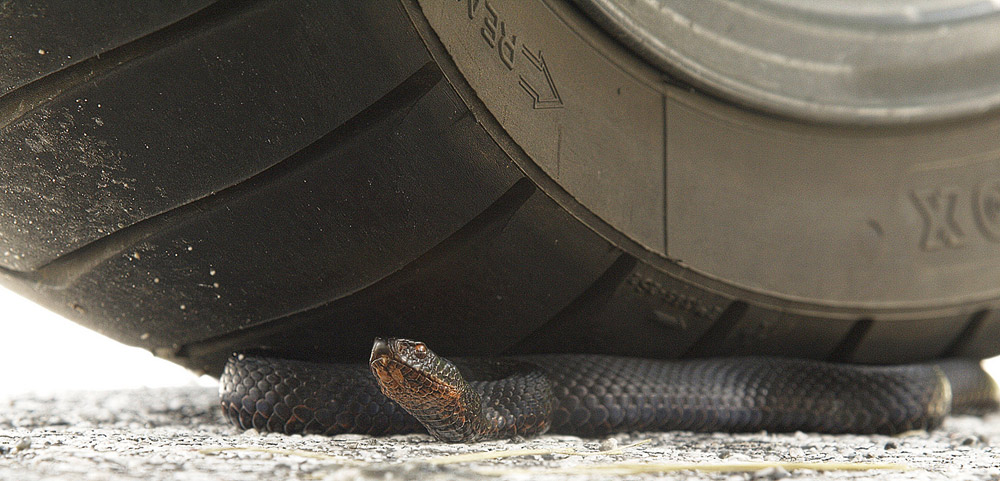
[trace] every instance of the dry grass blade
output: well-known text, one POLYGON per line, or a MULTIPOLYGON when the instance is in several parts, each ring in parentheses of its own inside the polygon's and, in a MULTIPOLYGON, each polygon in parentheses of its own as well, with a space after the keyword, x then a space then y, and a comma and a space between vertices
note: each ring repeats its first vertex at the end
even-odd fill
POLYGON ((615 455, 624 453, 628 449, 651 442, 649 440, 645 440, 613 449, 602 451, 578 451, 570 449, 520 449, 500 451, 493 451, 451 455, 441 456, 427 459, 425 462, 436 465, 451 464, 523 456, 559 454, 565 455, 578 456, 615 455))
POLYGON ((347 458, 309 451, 250 447, 214 447, 199 449, 198 452, 202 454, 216 454, 224 452, 251 452, 303 457, 320 460, 335 461, 340 463, 361 465, 363 463, 347 458))
POLYGON ((907 471, 913 469, 906 465, 891 463, 858 463, 758 462, 743 463, 700 464, 692 463, 626 463, 587 465, 553 468, 488 468, 474 469, 479 474, 494 476, 502 476, 514 474, 522 474, 533 475, 546 474, 619 475, 629 475, 649 473, 666 473, 684 471, 733 473, 738 472, 754 472, 769 468, 782 468, 788 471, 799 469, 823 472, 828 471, 853 471, 886 470, 907 471))

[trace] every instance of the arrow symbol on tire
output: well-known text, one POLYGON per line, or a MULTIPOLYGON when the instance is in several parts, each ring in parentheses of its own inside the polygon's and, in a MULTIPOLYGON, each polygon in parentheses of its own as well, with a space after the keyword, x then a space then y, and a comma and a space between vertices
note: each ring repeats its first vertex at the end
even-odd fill
POLYGON ((521 51, 531 64, 541 75, 533 75, 535 82, 534 84, 528 80, 524 74, 520 75, 520 86, 533 98, 533 109, 542 109, 563 108, 563 103, 540 50, 537 55, 533 54, 527 47, 522 47, 521 51))

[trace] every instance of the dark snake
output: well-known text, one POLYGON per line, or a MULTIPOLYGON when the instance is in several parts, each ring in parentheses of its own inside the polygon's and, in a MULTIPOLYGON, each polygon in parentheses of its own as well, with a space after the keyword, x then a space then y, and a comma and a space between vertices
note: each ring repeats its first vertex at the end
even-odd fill
POLYGON ((770 357, 744 357, 671 361, 592 355, 539 355, 498 358, 467 358, 450 361, 433 354, 423 343, 401 339, 376 339, 369 365, 325 364, 248 355, 233 355, 220 378, 221 405, 228 420, 240 428, 291 434, 320 434, 361 433, 377 435, 426 431, 442 441, 462 442, 535 435, 548 432, 594 437, 616 432, 684 430, 691 431, 752 432, 896 433, 936 428, 951 411, 984 411, 996 407, 997 386, 975 361, 963 360, 896 366, 863 366, 770 357))

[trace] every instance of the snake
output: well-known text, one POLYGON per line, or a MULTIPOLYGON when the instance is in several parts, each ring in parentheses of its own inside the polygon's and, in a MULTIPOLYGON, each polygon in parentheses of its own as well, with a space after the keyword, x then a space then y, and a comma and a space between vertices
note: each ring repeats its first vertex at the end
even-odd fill
POLYGON ((859 365, 775 357, 731 357, 678 360, 663 360, 587 354, 546 354, 500 357, 443 358, 432 352, 425 343, 406 339, 375 339, 368 364, 321 363, 243 353, 230 356, 220 377, 220 396, 223 415, 238 428, 289 434, 358 434, 383 435, 425 432, 444 442, 472 442, 555 433, 597 438, 614 433, 644 431, 866 433, 892 434, 937 428, 950 412, 983 412, 997 408, 997 385, 976 361, 959 359, 890 366, 859 365))

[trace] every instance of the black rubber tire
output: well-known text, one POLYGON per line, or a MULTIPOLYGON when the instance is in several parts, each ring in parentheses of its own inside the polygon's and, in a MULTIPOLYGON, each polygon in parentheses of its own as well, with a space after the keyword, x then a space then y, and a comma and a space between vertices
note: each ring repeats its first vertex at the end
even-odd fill
POLYGON ((299 359, 363 360, 375 335, 421 338, 443 355, 545 352, 602 352, 654 357, 766 354, 870 363, 896 363, 947 356, 986 357, 1000 353, 1000 266, 996 182, 981 183, 998 148, 1000 118, 992 114, 957 121, 879 127, 815 124, 744 109, 663 77, 561 0, 446 2, 434 0, 305 1, 109 0, 85 2, 53 0, 0 6, 6 73, 0 73, 0 275, 4 284, 89 328, 192 368, 217 375, 232 350, 260 349, 299 359), (935 160, 969 159, 934 170, 935 160))

